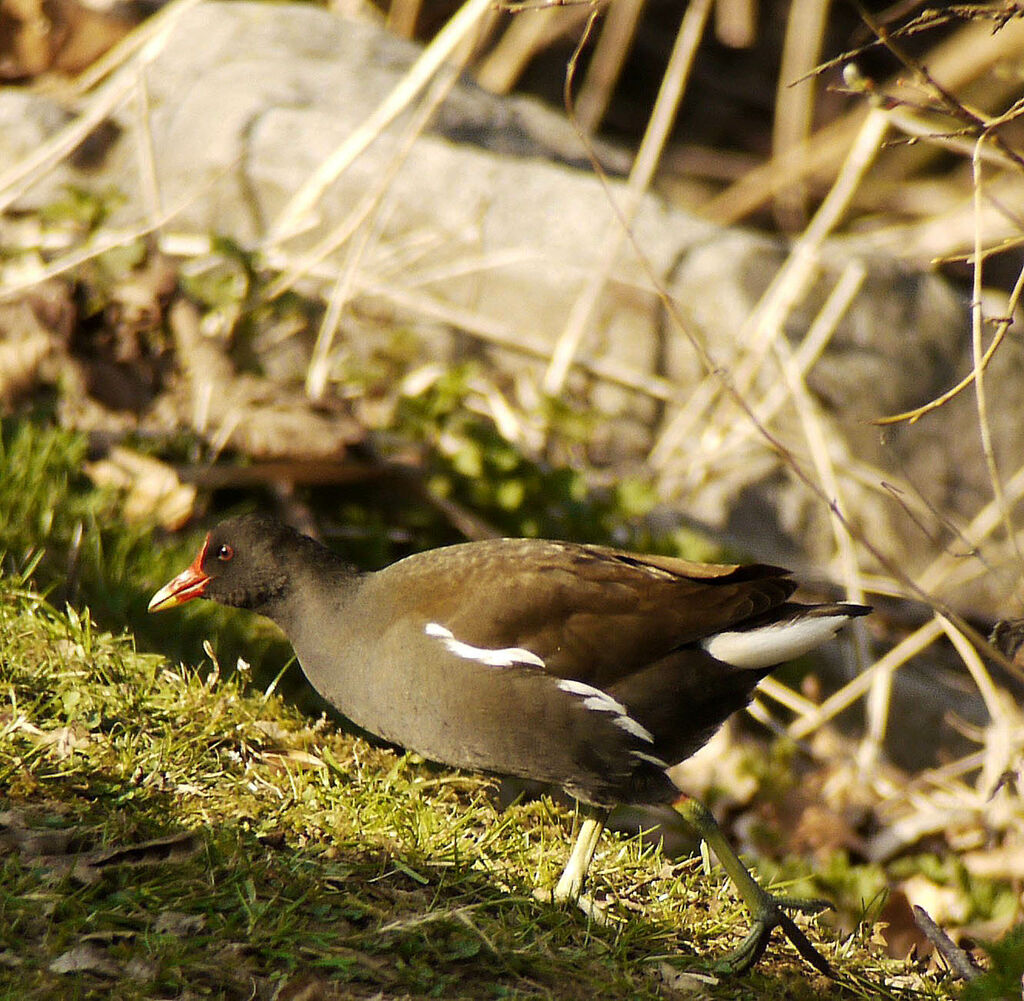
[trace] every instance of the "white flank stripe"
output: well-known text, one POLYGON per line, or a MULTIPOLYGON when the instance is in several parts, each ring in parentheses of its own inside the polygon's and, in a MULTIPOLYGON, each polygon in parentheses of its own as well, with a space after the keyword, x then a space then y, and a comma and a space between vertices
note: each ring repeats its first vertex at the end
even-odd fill
POLYGON ((583 698, 584 707, 593 711, 613 713, 616 717, 612 722, 630 734, 649 743, 654 743, 654 737, 646 728, 629 716, 626 707, 604 691, 584 683, 568 679, 564 679, 557 684, 560 690, 583 698))
POLYGON ((652 733, 635 720, 627 715, 619 715, 614 721, 615 724, 627 732, 636 737, 649 743, 654 743, 654 737, 652 733))
POLYGON ((634 750, 630 752, 632 756, 638 759, 649 763, 666 770, 670 767, 667 762, 655 756, 639 751, 634 750))
POLYGON ((744 631, 721 632, 702 641, 702 647, 716 659, 742 669, 758 669, 770 667, 801 656, 831 638, 850 618, 845 615, 812 616, 744 631))
POLYGON ((455 639, 451 631, 438 623, 430 622, 425 627, 424 632, 429 636, 439 638, 449 652, 464 659, 474 660, 491 667, 509 667, 520 664, 543 668, 545 664, 541 658, 525 648, 510 648, 492 649, 477 647, 455 639))
POLYGON ((601 697, 612 701, 608 695, 599 689, 584 683, 569 679, 562 679, 558 684, 559 689, 568 693, 581 696, 601 697))
POLYGON ((625 716, 627 710, 623 705, 603 691, 587 684, 569 679, 559 681, 558 687, 564 691, 584 698, 584 706, 595 711, 610 712, 625 716))
POLYGON ((611 712, 622 715, 627 713, 626 707, 605 693, 595 696, 591 696, 584 699, 584 706, 589 709, 604 712, 611 712))

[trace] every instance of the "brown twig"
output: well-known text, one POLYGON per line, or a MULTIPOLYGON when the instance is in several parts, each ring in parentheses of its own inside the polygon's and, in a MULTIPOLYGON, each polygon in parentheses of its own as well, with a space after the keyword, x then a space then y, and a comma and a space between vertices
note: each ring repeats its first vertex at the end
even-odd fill
POLYGON ((912 909, 916 925, 947 962, 954 973, 963 980, 970 981, 981 975, 983 971, 970 954, 956 945, 949 937, 933 920, 924 909, 918 905, 913 905, 912 909))

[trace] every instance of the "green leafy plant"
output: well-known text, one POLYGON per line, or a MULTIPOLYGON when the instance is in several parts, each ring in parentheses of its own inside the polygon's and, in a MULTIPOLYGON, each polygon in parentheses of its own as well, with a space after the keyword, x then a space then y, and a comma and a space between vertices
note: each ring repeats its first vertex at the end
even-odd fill
POLYGON ((999 942, 982 944, 989 957, 990 967, 986 973, 968 983, 962 995, 962 1001, 1018 1001, 1024 987, 1024 925, 1018 925, 999 942))

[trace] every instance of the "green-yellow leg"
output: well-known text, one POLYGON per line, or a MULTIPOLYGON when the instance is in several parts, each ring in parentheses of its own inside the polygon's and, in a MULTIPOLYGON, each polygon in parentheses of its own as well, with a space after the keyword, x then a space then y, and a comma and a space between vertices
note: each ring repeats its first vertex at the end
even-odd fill
POLYGON ((833 976, 830 965, 785 912, 791 910, 812 914, 829 907, 828 902, 774 896, 758 884, 729 844, 710 811, 696 799, 683 795, 672 804, 683 819, 695 829, 713 851, 751 913, 753 921, 751 930, 737 949, 722 961, 725 972, 741 973, 751 968, 764 953, 774 927, 779 927, 803 958, 823 974, 833 976))

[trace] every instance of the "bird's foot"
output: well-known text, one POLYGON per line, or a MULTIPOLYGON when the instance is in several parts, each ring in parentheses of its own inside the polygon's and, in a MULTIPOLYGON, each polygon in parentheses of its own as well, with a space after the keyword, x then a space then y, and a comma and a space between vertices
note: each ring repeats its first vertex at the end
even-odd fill
POLYGON ((594 924, 606 925, 611 923, 611 918, 606 905, 598 902, 588 895, 579 893, 573 894, 559 893, 557 887, 553 889, 538 888, 534 890, 534 898, 545 903, 564 904, 568 902, 575 904, 594 924))
POLYGON ((731 847, 709 810, 698 800, 682 794, 673 805, 682 818, 696 829, 716 855, 751 913, 753 927, 737 949, 717 964, 722 973, 744 973, 762 957, 774 929, 778 927, 805 961, 826 976, 834 976, 829 964, 786 912, 791 911, 813 914, 832 906, 826 901, 775 896, 760 886, 731 847))
POLYGON ((721 973, 741 974, 753 967, 764 953, 774 929, 778 927, 793 945, 802 958, 826 976, 835 977, 830 965, 786 912, 791 911, 806 914, 816 914, 832 906, 825 900, 795 898, 776 896, 760 888, 759 900, 752 908, 752 927, 737 949, 715 964, 721 973))
POLYGON ((598 902, 588 895, 582 895, 576 899, 577 907, 586 915, 588 919, 595 924, 604 926, 612 923, 612 918, 605 904, 598 902))

